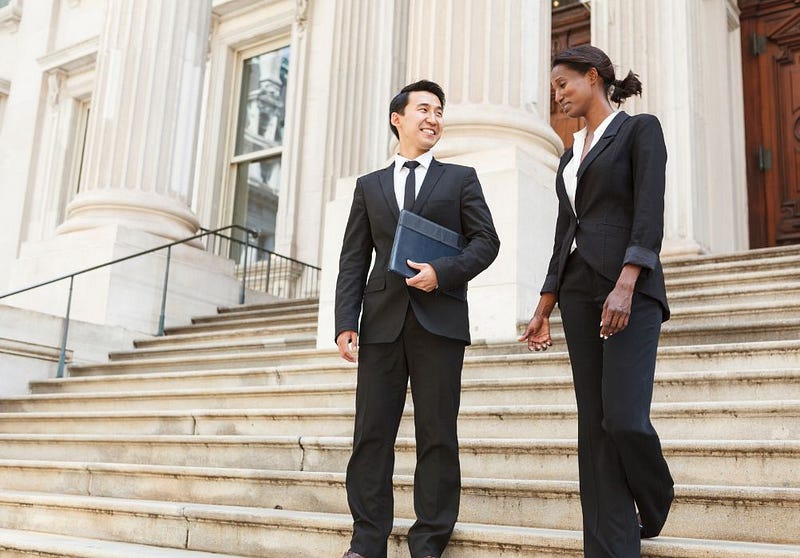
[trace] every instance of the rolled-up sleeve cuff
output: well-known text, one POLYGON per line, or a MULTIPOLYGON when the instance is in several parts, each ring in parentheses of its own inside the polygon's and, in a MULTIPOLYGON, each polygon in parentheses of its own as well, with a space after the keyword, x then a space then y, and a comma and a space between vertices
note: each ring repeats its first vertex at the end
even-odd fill
POLYGON ((654 269, 658 260, 658 255, 653 251, 640 246, 629 246, 626 251, 623 263, 623 265, 632 264, 648 270, 654 269))
POLYGON ((540 291, 540 294, 549 293, 556 293, 558 290, 558 275, 548 275, 545 279, 544 283, 540 291))

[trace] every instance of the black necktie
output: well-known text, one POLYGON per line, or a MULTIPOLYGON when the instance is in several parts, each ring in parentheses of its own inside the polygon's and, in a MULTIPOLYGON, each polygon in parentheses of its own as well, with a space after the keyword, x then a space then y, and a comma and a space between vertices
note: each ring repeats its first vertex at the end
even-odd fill
POLYGON ((403 166, 409 169, 408 175, 406 179, 405 186, 403 209, 410 211, 414 205, 416 184, 415 183, 415 170, 420 164, 420 162, 414 160, 410 160, 405 162, 403 166))

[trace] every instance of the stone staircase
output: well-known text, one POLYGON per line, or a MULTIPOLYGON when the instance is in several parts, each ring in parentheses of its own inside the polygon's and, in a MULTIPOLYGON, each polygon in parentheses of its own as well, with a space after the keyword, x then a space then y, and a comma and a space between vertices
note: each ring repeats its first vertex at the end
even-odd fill
MULTIPOLYGON (((227 308, 169 332, 165 337, 138 342, 134 351, 111 354, 108 364, 70 367, 70 378, 32 383, 30 396, 0 399, 0 556, 139 558, 233 556, 338 558, 348 545, 351 521, 346 506, 343 473, 350 450, 356 372, 332 351, 314 350, 317 306, 315 300, 227 308)), ((645 557, 800 557, 800 247, 754 251, 743 254, 675 259, 665 263, 674 318, 663 327, 652 416, 676 481, 676 500, 662 537, 642 542, 645 557)), ((576 415, 563 334, 555 317, 555 346, 545 354, 528 354, 519 343, 476 343, 467 350, 460 425, 463 484, 461 514, 447 558, 582 556, 576 458, 576 415)), ((401 424, 395 482, 397 526, 389 545, 391 558, 407 556, 403 534, 411 524, 414 448, 411 410, 401 424)))

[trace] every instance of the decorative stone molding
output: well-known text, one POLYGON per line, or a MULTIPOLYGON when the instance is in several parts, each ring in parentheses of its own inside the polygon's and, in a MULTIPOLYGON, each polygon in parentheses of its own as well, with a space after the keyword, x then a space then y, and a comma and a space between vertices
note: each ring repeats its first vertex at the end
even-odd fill
POLYGON ((10 81, 0 78, 0 96, 6 97, 9 95, 10 89, 11 84, 10 81))
POLYGON ((67 77, 67 73, 62 70, 57 70, 52 71, 47 74, 48 88, 47 98, 50 106, 54 108, 58 105, 60 94, 67 77))
POLYGON ((309 0, 296 0, 295 21, 299 32, 304 33, 306 28, 308 20, 308 16, 309 0))
POLYGON ((737 0, 727 0, 726 9, 728 28, 729 31, 733 31, 740 28, 740 16, 741 12, 738 5, 737 0))
MULTIPOLYGON (((6 354, 54 362, 59 361, 60 349, 56 347, 52 347, 33 343, 4 338, 0 338, 0 354, 6 354)), ((66 354, 68 363, 72 361, 72 350, 68 350, 66 354)))
POLYGON ((17 32, 22 15, 22 0, 11 0, 8 5, 0 9, 0 29, 5 29, 12 33, 17 32))
POLYGON ((57 70, 65 72, 68 74, 78 71, 82 71, 93 67, 96 63, 100 37, 96 36, 81 42, 48 54, 38 58, 37 62, 41 65, 44 72, 49 73, 57 70))

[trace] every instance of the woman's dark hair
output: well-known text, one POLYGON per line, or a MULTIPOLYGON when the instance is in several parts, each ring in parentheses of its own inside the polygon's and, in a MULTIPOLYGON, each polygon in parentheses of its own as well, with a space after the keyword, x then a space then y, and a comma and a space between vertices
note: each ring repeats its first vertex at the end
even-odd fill
POLYGON ((396 112, 400 114, 404 114, 405 107, 407 106, 410 93, 416 91, 425 91, 434 94, 439 100, 443 110, 445 103, 445 96, 443 90, 437 83, 426 80, 421 80, 407 85, 391 100, 389 110, 390 121, 389 125, 395 137, 400 138, 397 129, 391 122, 391 114, 396 112))
POLYGON ((560 65, 564 65, 583 74, 587 73, 591 68, 595 68, 603 81, 605 93, 611 100, 619 105, 627 98, 635 94, 640 96, 642 92, 642 84, 637 75, 630 71, 623 80, 615 80, 615 72, 610 59, 601 49, 590 45, 581 45, 563 51, 556 55, 552 62, 551 68, 560 65))

